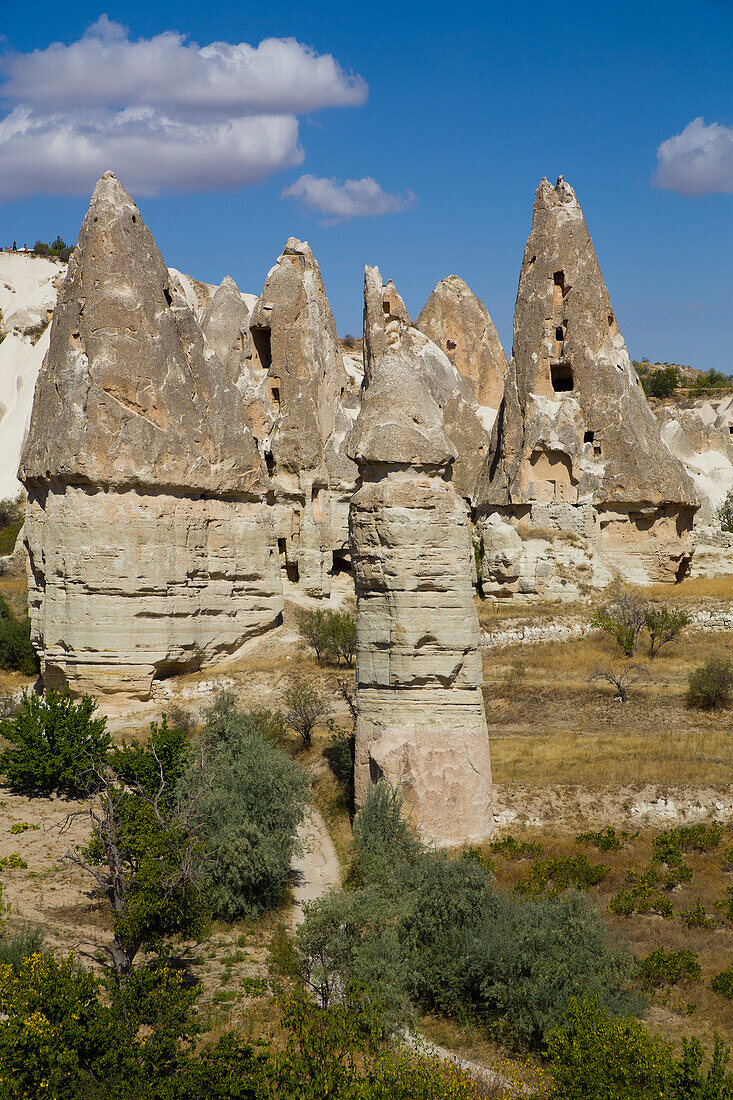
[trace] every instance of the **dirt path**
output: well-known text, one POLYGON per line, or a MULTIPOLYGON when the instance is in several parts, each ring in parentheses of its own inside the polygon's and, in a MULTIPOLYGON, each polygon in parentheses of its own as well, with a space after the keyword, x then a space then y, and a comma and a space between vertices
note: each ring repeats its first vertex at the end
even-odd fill
POLYGON ((293 862, 293 894, 294 902, 291 914, 291 925, 294 930, 303 921, 303 908, 306 903, 316 900, 330 889, 339 885, 341 880, 340 868, 336 852, 326 824, 321 814, 316 809, 311 808, 308 816, 298 829, 297 837, 303 849, 302 855, 296 857, 293 862))

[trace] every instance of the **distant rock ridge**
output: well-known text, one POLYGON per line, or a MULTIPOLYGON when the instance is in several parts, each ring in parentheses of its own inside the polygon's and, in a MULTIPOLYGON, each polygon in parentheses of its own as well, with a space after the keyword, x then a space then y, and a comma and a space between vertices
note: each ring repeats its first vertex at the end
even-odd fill
POLYGON ((112 173, 106 173, 96 186, 54 313, 48 353, 38 378, 30 428, 19 473, 29 496, 25 535, 29 558, 29 601, 33 635, 46 684, 67 683, 75 690, 123 692, 146 698, 154 678, 192 669, 236 651, 245 640, 275 624, 283 608, 272 520, 264 500, 267 482, 240 393, 206 342, 192 312, 176 288, 136 205, 112 173))

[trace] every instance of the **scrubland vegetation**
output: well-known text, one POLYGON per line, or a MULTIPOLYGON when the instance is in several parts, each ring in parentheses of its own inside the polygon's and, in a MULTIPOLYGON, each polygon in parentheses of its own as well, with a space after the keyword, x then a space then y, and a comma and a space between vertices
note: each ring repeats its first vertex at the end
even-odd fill
MULTIPOLYGON (((0 866, 11 898, 24 878, 51 899, 62 879, 33 858, 51 812, 68 826, 77 904, 62 911, 81 925, 74 955, 40 924, 28 925, 10 910, 0 940, 0 1069, 10 1097, 316 1097, 507 1097, 523 1086, 527 1096, 585 1100, 654 1096, 669 1100, 725 1100, 733 1095, 725 1051, 733 1042, 733 828, 716 818, 715 801, 733 786, 730 715, 725 705, 699 710, 688 698, 690 674, 733 658, 729 634, 706 634, 684 621, 695 602, 729 598, 723 581, 681 584, 672 600, 651 591, 662 620, 643 618, 633 657, 626 657, 613 629, 570 641, 485 651, 485 693, 498 805, 515 814, 490 844, 438 856, 411 834, 394 792, 380 785, 359 815, 353 816, 353 691, 348 652, 332 641, 353 617, 307 613, 295 625, 310 650, 283 676, 268 711, 221 694, 200 716, 173 707, 142 736, 112 737, 89 702, 51 693, 7 708, 0 761, 11 806, 17 806, 0 866), (295 937, 288 929, 289 872, 296 828, 309 800, 322 809, 342 860, 344 885, 311 905, 295 937), (481 1083, 395 1040, 403 1026, 499 1073, 481 1083), (700 822, 649 820, 642 807, 655 799, 677 802, 699 800, 700 822), (622 703, 610 683, 591 679, 600 668, 620 672, 636 663, 646 670, 622 703), (318 711, 305 738, 296 715, 313 697, 318 711), (671 637, 657 646, 652 635, 671 626, 671 637)), ((610 596, 598 608, 615 615, 610 596)))

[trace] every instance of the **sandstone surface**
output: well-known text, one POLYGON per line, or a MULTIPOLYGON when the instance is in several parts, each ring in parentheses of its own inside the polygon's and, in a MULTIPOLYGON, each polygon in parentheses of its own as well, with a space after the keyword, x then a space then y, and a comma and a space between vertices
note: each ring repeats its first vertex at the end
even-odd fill
POLYGON ((471 579, 472 550, 466 506, 450 479, 457 452, 444 429, 442 412, 401 347, 388 349, 371 366, 359 416, 348 443, 349 453, 358 464, 362 483, 351 501, 350 536, 357 601, 357 718, 355 779, 357 802, 363 802, 370 784, 383 777, 402 792, 406 812, 426 840, 445 847, 484 840, 491 830, 491 781, 488 737, 481 691, 482 670, 479 652, 479 629, 471 579))
MULTIPOLYGON (((504 398, 492 439, 493 458, 485 468, 477 491, 479 516, 499 518, 529 530, 539 525, 538 506, 551 506, 552 527, 578 532, 577 511, 586 510, 587 576, 594 574, 593 554, 599 552, 606 568, 636 581, 675 581, 688 571, 691 559, 693 518, 699 502, 689 475, 664 443, 628 355, 575 192, 560 178, 555 187, 543 179, 536 192, 532 228, 523 257, 514 321, 513 356, 505 378, 504 398)), ((485 528, 485 582, 490 585, 491 528, 485 528)), ((517 591, 517 584, 499 585, 504 595, 517 591)), ((544 591, 543 577, 537 575, 536 592, 544 591)), ((573 584, 583 587, 577 575, 573 584)))
POLYGON ((384 286, 378 269, 367 266, 365 270, 364 291, 364 375, 367 386, 376 367, 387 350, 398 350, 441 410, 445 432, 456 451, 452 474, 457 491, 468 503, 473 503, 476 483, 489 455, 491 426, 496 411, 480 407, 470 382, 462 375, 440 347, 412 324, 404 303, 391 280, 384 286))
POLYGON ((335 556, 348 554, 348 502, 356 481, 356 468, 343 452, 343 443, 359 408, 339 349, 336 328, 317 262, 307 243, 291 237, 267 280, 250 318, 252 372, 263 371, 266 376, 266 398, 271 429, 261 443, 274 489, 276 530, 281 556, 290 576, 297 579, 306 593, 316 596, 329 595, 335 556))
POLYGON ((277 623, 283 606, 273 529, 264 499, 267 483, 240 393, 207 345, 194 316, 169 273, 136 205, 111 172, 98 182, 53 313, 49 350, 38 378, 30 427, 19 473, 30 497, 25 535, 29 556, 29 600, 33 635, 47 683, 66 682, 74 689, 148 696, 153 679, 194 668, 236 651, 244 641, 277 623))
POLYGON ((459 276, 451 275, 439 282, 417 318, 416 327, 442 349, 461 375, 469 381, 478 405, 497 412, 503 396, 504 378, 508 364, 500 339, 488 311, 483 303, 459 276))

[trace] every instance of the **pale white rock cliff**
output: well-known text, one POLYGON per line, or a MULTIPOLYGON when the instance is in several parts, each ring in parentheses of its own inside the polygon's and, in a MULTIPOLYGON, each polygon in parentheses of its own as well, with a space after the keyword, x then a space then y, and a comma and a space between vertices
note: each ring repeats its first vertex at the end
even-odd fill
POLYGON ((350 505, 350 539, 357 599, 357 707, 355 781, 357 802, 362 804, 370 785, 383 778, 401 791, 405 811, 426 841, 447 847, 485 840, 492 828, 489 744, 483 703, 479 629, 471 579, 472 550, 466 506, 450 480, 457 452, 444 431, 442 412, 400 349, 388 349, 371 365, 361 411, 349 440, 349 453, 359 466, 361 483, 350 505))

